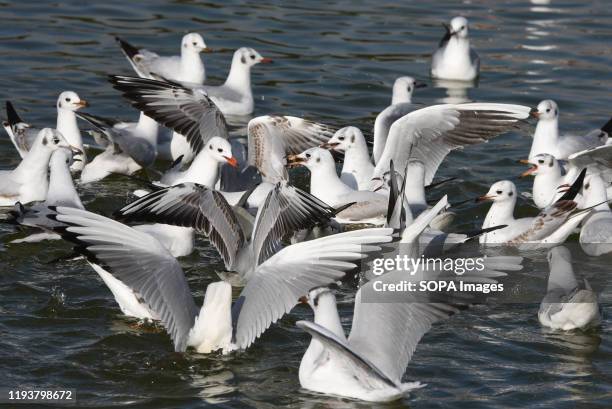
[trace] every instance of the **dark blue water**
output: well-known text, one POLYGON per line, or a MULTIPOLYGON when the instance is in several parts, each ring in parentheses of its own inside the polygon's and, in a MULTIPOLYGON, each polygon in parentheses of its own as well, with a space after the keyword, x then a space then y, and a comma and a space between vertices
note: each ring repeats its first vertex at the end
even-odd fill
MULTIPOLYGON (((184 32, 199 31, 216 53, 204 55, 210 84, 223 82, 234 49, 249 45, 277 63, 252 70, 257 115, 276 113, 304 116, 336 126, 357 125, 370 135, 375 114, 389 103, 391 85, 396 76, 409 75, 428 82, 428 58, 443 32, 441 23, 460 13, 470 18, 473 43, 483 61, 479 86, 467 92, 472 100, 510 102, 533 106, 542 99, 554 98, 560 105, 563 130, 580 132, 603 124, 611 114, 612 17, 609 2, 553 1, 548 7, 512 0, 467 2, 413 2, 347 1, 301 2, 233 1, 118 2, 52 1, 0 3, 0 91, 2 99, 11 99, 30 123, 49 126, 55 123, 54 103, 59 92, 69 89, 91 102, 90 113, 136 119, 137 115, 105 81, 106 74, 132 74, 112 37, 118 35, 163 54, 175 54, 184 32)), ((154 408, 177 407, 367 407, 371 405, 311 394, 300 389, 296 370, 310 338, 294 327, 295 320, 312 317, 307 309, 300 307, 273 327, 247 352, 228 356, 173 353, 168 337, 156 328, 140 328, 120 314, 109 291, 84 262, 45 263, 69 250, 67 245, 58 242, 33 245, 5 245, 0 254, 0 385, 76 388, 80 406, 95 407, 121 406, 154 408)), ((536 318, 537 304, 479 306, 439 325, 425 336, 407 370, 407 377, 429 385, 390 407, 441 408, 575 408, 612 407, 612 349, 609 318, 597 330, 584 334, 554 334, 541 329, 536 318)), ((485 193, 492 181, 516 176, 525 169, 515 161, 527 155, 530 137, 512 133, 484 145, 451 154, 440 170, 439 176, 457 176, 466 183, 445 188, 454 197, 485 193)), ((86 205, 90 210, 107 212, 124 204, 135 184, 118 177, 79 189, 86 205)), ((206 284, 216 278, 214 271, 223 269, 221 261, 205 240, 198 242, 198 254, 181 261, 199 302, 206 284)), ((541 253, 527 261, 525 270, 511 278, 535 289, 544 285, 548 271, 541 253)), ((611 257, 592 258, 576 253, 576 271, 590 278, 610 274, 611 257)), ((479 226, 487 208, 466 206, 456 228, 479 226)), ((413 100, 426 106, 446 98, 445 89, 430 87, 419 91, 413 100)), ((0 139, 0 165, 11 169, 19 161, 7 136, 0 139)), ((347 282, 339 295, 344 323, 350 325, 354 288, 347 282)), ((5 242, 21 235, 4 226, 5 242)), ((518 214, 534 214, 534 210, 522 202, 518 214)), ((520 180, 519 187, 528 190, 529 180, 520 180)))

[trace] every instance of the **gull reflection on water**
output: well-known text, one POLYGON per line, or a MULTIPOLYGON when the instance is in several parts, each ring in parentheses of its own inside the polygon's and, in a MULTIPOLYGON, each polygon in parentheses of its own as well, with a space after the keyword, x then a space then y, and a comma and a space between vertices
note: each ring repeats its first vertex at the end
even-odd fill
POLYGON ((470 101, 468 94, 468 89, 473 88, 477 86, 477 81, 462 81, 452 80, 434 79, 433 81, 434 87, 440 88, 444 88, 446 91, 446 97, 440 99, 440 102, 444 103, 453 104, 465 103, 470 101))

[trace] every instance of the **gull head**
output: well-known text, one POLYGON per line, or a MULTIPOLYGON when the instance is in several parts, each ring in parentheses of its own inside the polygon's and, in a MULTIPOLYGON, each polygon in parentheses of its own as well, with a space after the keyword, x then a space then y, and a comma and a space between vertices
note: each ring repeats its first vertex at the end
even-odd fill
POLYGON ((451 36, 456 36, 459 38, 468 38, 468 21, 465 17, 459 16, 453 18, 450 22, 449 26, 447 28, 451 36))
POLYGON ((496 182, 492 185, 486 195, 478 197, 475 202, 491 201, 495 203, 498 203, 511 201, 515 201, 517 196, 517 191, 516 187, 513 182, 506 180, 496 182))
POLYGON ((50 162, 50 168, 59 168, 64 167, 68 168, 76 161, 80 161, 80 158, 74 158, 75 153, 68 149, 56 149, 52 154, 50 162))
POLYGON ((88 102, 80 98, 76 92, 70 91, 63 91, 59 96, 57 102, 57 106, 58 110, 63 110, 76 111, 81 108, 89 106, 88 102))
POLYGON ((234 168, 238 168, 238 162, 236 158, 232 154, 232 149, 230 143, 226 139, 219 137, 215 136, 210 139, 206 145, 204 149, 212 159, 220 163, 227 163, 234 168))
POLYGON ((349 126, 340 129, 325 143, 320 146, 322 148, 340 152, 345 152, 355 146, 361 141, 366 142, 363 135, 359 128, 353 126, 349 126))
POLYGON ((304 166, 308 168, 311 171, 321 166, 332 164, 330 165, 334 168, 334 160, 331 154, 328 150, 318 147, 313 147, 297 155, 287 155, 287 163, 289 167, 304 166))
POLYGON ((552 173, 557 173, 559 169, 558 162, 554 156, 546 153, 542 153, 535 156, 530 159, 519 160, 519 162, 526 165, 530 165, 530 168, 525 171, 521 173, 520 177, 526 177, 532 175, 540 175, 552 173))
POLYGON ((49 128, 43 128, 38 134, 35 141, 35 144, 40 144, 46 149, 53 151, 62 148, 66 149, 66 150, 75 154, 84 154, 81 150, 69 144, 60 132, 55 129, 49 128))
POLYGON ((599 205, 608 201, 606 189, 606 184, 599 174, 590 174, 585 177, 582 189, 579 196, 576 200, 579 204, 580 209, 599 205))
POLYGON ((554 120, 558 118, 559 112, 557 104, 552 100, 543 100, 538 104, 536 108, 534 108, 530 111, 530 115, 535 118, 539 120, 554 120))
POLYGON ((262 57, 257 51, 252 48, 243 47, 240 48, 234 53, 233 62, 238 63, 249 68, 259 63, 273 63, 272 59, 262 57))
POLYGON ((201 35, 197 33, 188 33, 182 38, 182 42, 181 44, 182 50, 196 52, 194 53, 208 52, 212 51, 206 45, 201 35))
POLYGON ((410 103, 412 98, 413 91, 417 88, 423 88, 428 86, 424 83, 416 81, 413 77, 407 76, 403 76, 396 79, 394 83, 393 88, 392 104, 403 103, 410 103))
POLYGON ((320 301, 326 298, 330 298, 335 301, 335 297, 334 294, 330 288, 325 286, 321 286, 313 288, 309 291, 308 295, 300 297, 298 301, 303 304, 307 304, 316 312, 319 306, 320 301))

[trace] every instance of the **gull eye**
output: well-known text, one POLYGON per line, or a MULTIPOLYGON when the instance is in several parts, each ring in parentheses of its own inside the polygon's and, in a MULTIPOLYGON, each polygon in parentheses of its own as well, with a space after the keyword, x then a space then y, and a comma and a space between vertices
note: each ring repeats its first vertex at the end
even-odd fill
POLYGON ((195 42, 192 43, 194 47, 195 46, 198 44, 195 42))
POLYGON ((223 149, 222 148, 218 148, 217 151, 219 152, 223 152, 223 149))
POLYGON ((502 190, 498 190, 497 189, 496 194, 500 195, 504 193, 503 192, 502 190))
POLYGON ((65 98, 66 103, 67 102, 71 102, 71 98, 65 98))
POLYGON ((548 113, 552 110, 549 108, 545 110, 547 111, 546 112, 548 113))
POLYGON ((250 57, 253 61, 256 57, 254 56, 256 55, 251 54, 250 57))
POLYGON ((306 158, 310 158, 311 156, 312 155, 308 153, 304 156, 306 156, 306 158))
POLYGON ((538 161, 539 164, 543 164, 544 162, 545 161, 541 159, 539 160, 538 161))
POLYGON ((340 137, 338 138, 340 141, 344 141, 345 139, 345 137, 340 137))
POLYGON ((60 141, 59 138, 53 138, 53 143, 57 145, 60 141))

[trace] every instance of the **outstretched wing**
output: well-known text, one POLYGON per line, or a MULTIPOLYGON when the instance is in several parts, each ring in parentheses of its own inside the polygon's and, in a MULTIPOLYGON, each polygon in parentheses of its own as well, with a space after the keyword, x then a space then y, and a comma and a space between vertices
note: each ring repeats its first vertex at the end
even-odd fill
POLYGON ((466 146, 485 142, 501 134, 520 127, 529 116, 530 107, 517 105, 486 103, 469 103, 467 104, 456 104, 436 105, 413 111, 394 122, 389 131, 389 135, 380 159, 377 164, 374 175, 379 177, 388 171, 391 159, 397 168, 403 169, 409 159, 419 159, 425 164, 425 185, 430 184, 439 166, 444 159, 452 150, 466 146))
POLYGON ((197 154, 211 137, 218 136, 228 139, 227 125, 223 114, 201 88, 187 88, 177 83, 141 78, 122 76, 112 76, 108 78, 115 89, 121 91, 125 99, 134 107, 167 127, 184 136, 187 140, 193 153, 197 154))
POLYGON ((205 234, 219 252, 227 268, 231 270, 235 263, 237 254, 244 244, 245 238, 239 223, 230 206, 220 192, 208 188, 194 183, 185 183, 162 189, 147 195, 129 204, 116 212, 116 216, 122 220, 133 222, 148 222, 161 223, 193 228, 205 234))
POLYGON ((161 243, 151 236, 110 219, 84 210, 64 207, 57 207, 54 218, 59 222, 64 223, 68 226, 55 229, 63 238, 76 244, 75 250, 87 257, 89 262, 101 266, 140 296, 151 310, 158 316, 173 340, 176 351, 185 351, 189 332, 193 325, 198 312, 183 272, 177 260, 165 249, 161 243))

